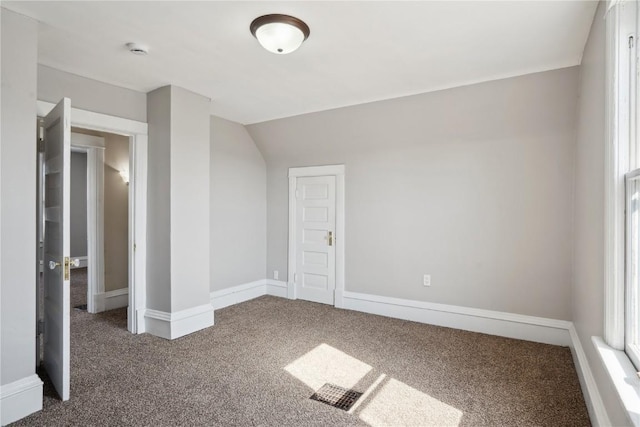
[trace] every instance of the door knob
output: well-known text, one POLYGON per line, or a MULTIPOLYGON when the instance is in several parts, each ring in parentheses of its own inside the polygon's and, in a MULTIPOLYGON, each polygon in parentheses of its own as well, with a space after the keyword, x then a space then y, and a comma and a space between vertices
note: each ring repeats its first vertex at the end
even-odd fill
POLYGON ((328 233, 328 246, 332 246, 333 244, 333 233, 334 232, 330 231, 328 233))
POLYGON ((57 267, 61 265, 59 262, 51 261, 50 260, 49 265, 50 270, 54 270, 57 267))
POLYGON ((74 259, 70 260, 70 265, 74 267, 79 267, 80 265, 80 260, 78 259, 74 259))

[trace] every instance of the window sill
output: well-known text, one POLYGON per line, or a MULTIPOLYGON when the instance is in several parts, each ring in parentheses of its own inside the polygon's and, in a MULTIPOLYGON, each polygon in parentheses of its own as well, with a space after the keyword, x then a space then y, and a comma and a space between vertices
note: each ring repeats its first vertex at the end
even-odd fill
POLYGON ((621 401, 633 426, 640 427, 640 380, 637 375, 637 371, 624 351, 616 350, 608 346, 601 337, 592 337, 592 340, 605 368, 611 379, 621 401))

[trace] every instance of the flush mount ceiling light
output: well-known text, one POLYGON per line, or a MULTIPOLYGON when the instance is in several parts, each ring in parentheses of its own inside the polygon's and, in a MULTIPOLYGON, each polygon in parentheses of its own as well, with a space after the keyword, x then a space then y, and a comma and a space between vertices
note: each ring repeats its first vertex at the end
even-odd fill
POLYGON ((294 51, 309 37, 310 31, 308 25, 299 19, 288 15, 276 14, 271 14, 258 17, 250 24, 250 31, 263 47, 270 52, 278 54, 286 54, 294 51))

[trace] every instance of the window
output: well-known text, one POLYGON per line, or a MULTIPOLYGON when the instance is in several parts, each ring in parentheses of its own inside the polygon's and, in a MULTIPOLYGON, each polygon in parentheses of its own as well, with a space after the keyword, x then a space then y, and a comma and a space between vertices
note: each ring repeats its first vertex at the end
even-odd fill
POLYGON ((640 301, 640 277, 639 273, 640 261, 640 167, 626 174, 626 222, 625 227, 626 247, 625 302, 625 317, 624 321, 625 345, 625 351, 638 370, 640 367, 640 319, 639 315, 640 301))
MULTIPOLYGON (((606 16, 606 107, 605 214, 605 296, 604 341, 598 337, 591 338, 632 425, 640 426, 640 381, 637 376, 640 366, 640 145, 636 128, 640 123, 636 115, 638 98, 636 89, 638 54, 638 1, 608 0, 606 16)), ((592 407, 598 425, 611 425, 599 393, 595 393, 591 399, 593 403, 592 407)))
POLYGON ((612 348, 625 351, 638 370, 640 370, 640 149, 636 129, 638 107, 636 90, 638 52, 637 45, 637 2, 633 1, 611 2, 607 15, 607 112, 608 116, 606 175, 605 248, 605 279, 606 283, 605 306, 605 341, 612 348))
POLYGON ((620 133, 618 141, 624 161, 621 165, 628 171, 625 175, 625 221, 624 225, 625 249, 625 259, 624 292, 622 297, 624 301, 624 349, 638 371, 640 368, 640 156, 640 147, 636 130, 636 124, 640 122, 637 116, 637 103, 640 98, 637 94, 637 69, 638 55, 635 17, 638 12, 634 1, 624 8, 627 15, 633 23, 627 27, 627 32, 621 34, 622 44, 627 40, 626 52, 621 57, 622 68, 618 72, 624 93, 619 93, 621 103, 627 104, 625 108, 620 113, 627 117, 619 117, 619 123, 624 133, 620 133))
POLYGON ((623 223, 624 237, 624 274, 618 279, 624 283, 619 297, 624 303, 617 309, 623 313, 617 313, 623 326, 618 328, 618 340, 623 342, 624 350, 638 371, 640 368, 640 146, 636 126, 639 121, 637 115, 637 103, 640 98, 637 94, 637 66, 638 58, 636 30, 636 2, 621 5, 619 42, 618 59, 618 100, 617 135, 619 172, 624 175, 624 183, 620 182, 619 187, 623 185, 624 197, 623 223))

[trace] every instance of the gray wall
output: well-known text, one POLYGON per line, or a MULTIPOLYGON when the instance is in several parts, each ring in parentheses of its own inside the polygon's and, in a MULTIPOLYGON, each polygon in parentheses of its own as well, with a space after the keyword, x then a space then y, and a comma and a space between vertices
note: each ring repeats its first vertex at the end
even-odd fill
POLYGON ((171 238, 171 281, 171 311, 178 311, 210 303, 210 285, 210 206, 210 99, 178 87, 171 86, 171 238))
POLYGON ((129 137, 112 134, 104 133, 100 136, 105 137, 104 178, 104 254, 105 292, 128 287, 128 269, 129 265, 128 254, 128 197, 129 187, 123 180, 120 174, 121 170, 129 170, 129 137))
POLYGON ((210 130, 209 99, 174 86, 165 86, 149 93, 147 98, 149 131, 148 170, 148 205, 147 302, 148 308, 169 312, 174 312, 210 303, 210 273, 210 202, 210 130))
POLYGON ((0 211, 0 232, 2 237, 0 243, 0 384, 4 385, 35 374, 36 266, 36 139, 37 21, 2 9, 1 24, 1 78, 2 82, 0 148, 0 191, 2 195, 0 211))
POLYGON ((605 24, 604 15, 605 3, 601 2, 595 16, 589 37, 585 47, 580 74, 580 98, 578 106, 577 141, 575 155, 575 200, 573 282, 572 295, 572 318, 607 409, 611 422, 615 425, 625 425, 629 424, 624 411, 617 398, 616 393, 591 341, 591 336, 604 336, 604 209, 605 203, 604 186, 605 132, 605 24))
POLYGON ((286 279, 288 203, 287 171, 288 167, 344 163, 346 167, 346 287, 349 291, 495 310, 560 319, 571 319, 570 302, 572 231, 572 183, 578 68, 574 67, 403 98, 299 116, 252 125, 247 128, 267 161, 268 256, 267 271, 278 270, 286 279), (422 287, 422 275, 431 274, 432 287, 422 287))
POLYGON ((243 125, 212 116, 211 120, 210 187, 211 193, 210 203, 211 209, 211 255, 210 259, 211 277, 211 291, 217 290, 266 278, 266 163, 243 125))
POLYGON ((38 65, 38 99, 49 102, 56 103, 63 97, 71 98, 72 107, 129 119, 146 122, 146 94, 101 82, 41 65, 38 65))
POLYGON ((87 157, 86 153, 76 152, 72 152, 70 170, 71 177, 70 188, 70 257, 84 257, 88 255, 87 248, 87 157))
POLYGON ((163 87, 150 92, 147 96, 149 144, 148 153, 147 228, 147 308, 167 312, 171 312, 171 286, 170 191, 171 177, 170 160, 171 128, 170 130, 171 96, 170 87, 163 87))

